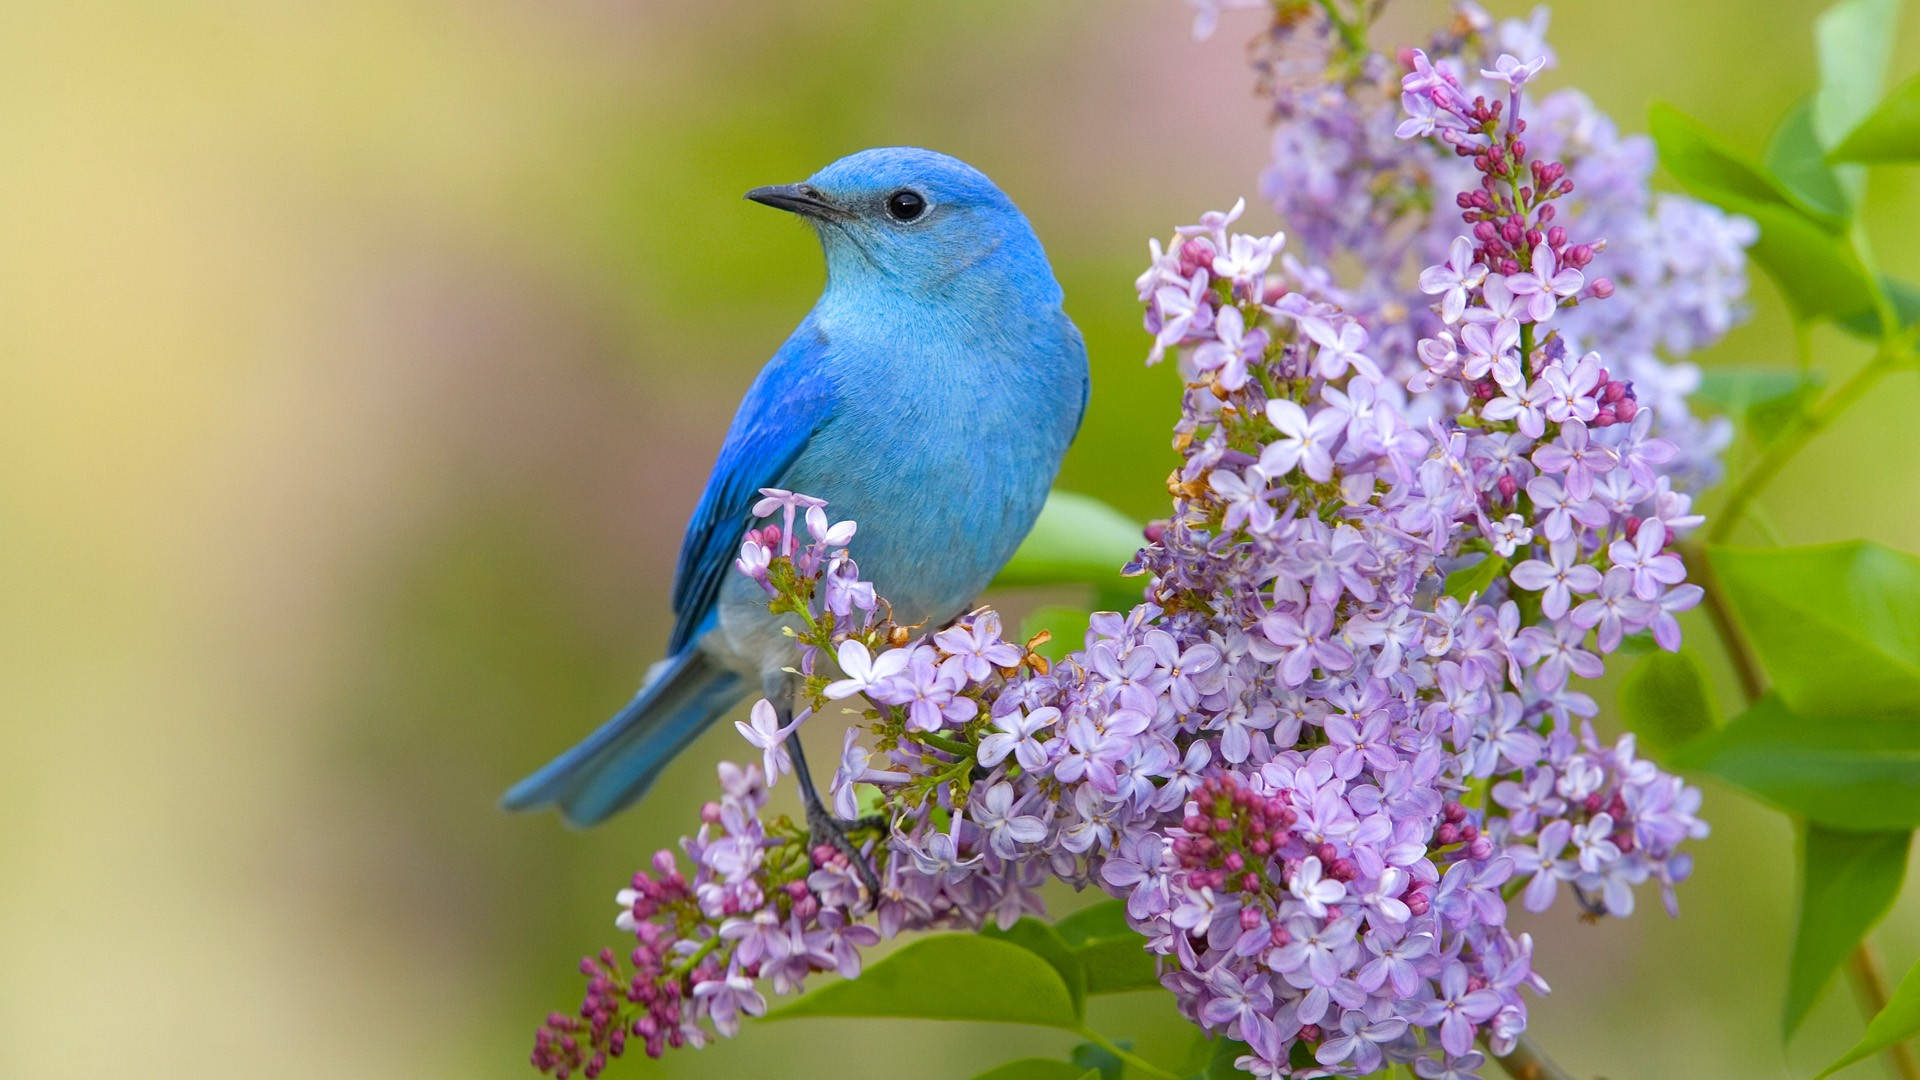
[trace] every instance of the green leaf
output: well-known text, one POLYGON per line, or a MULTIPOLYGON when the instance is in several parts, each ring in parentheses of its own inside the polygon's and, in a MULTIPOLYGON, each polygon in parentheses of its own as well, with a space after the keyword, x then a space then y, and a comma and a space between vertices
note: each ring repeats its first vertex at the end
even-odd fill
POLYGON ((1060 1060, 1039 1058, 1028 1058, 1012 1061, 978 1075, 974 1080, 1081 1080, 1084 1071, 1081 1066, 1060 1060))
POLYGON ((1920 559, 1871 542, 1857 541, 1808 547, 1753 549, 1715 547, 1708 550, 1713 570, 1726 589, 1738 621, 1780 695, 1793 710, 1813 718, 1839 713, 1920 709, 1920 559))
POLYGON ((1095 995, 1160 988, 1154 955, 1145 951, 1143 938, 1127 924, 1123 900, 1107 900, 1074 913, 1054 924, 1053 929, 1072 949, 1085 974, 1087 993, 1095 995))
POLYGON ((1726 725, 1671 752, 1670 764, 1712 774, 1779 808, 1836 828, 1860 830, 1900 830, 1920 826, 1920 712, 1885 715, 1823 713, 1810 717, 1792 712, 1777 694, 1769 693, 1726 725))
POLYGON ((1703 370, 1700 383, 1694 396, 1713 405, 1741 422, 1755 441, 1763 446, 1770 442, 1817 396, 1824 381, 1818 373, 1804 373, 1767 368, 1715 367, 1703 370))
POLYGON ((1203 1078, 1214 1053, 1213 1041, 1198 1026, 1192 1026, 1193 1038, 1189 1045, 1188 1051, 1174 1071, 1184 1077, 1193 1078, 1203 1078))
MULTIPOLYGON (((1882 292, 1886 295, 1894 310, 1897 329, 1908 327, 1920 320, 1920 286, 1882 274, 1879 280, 1882 292)), ((1835 321, 1838 327, 1850 334, 1870 340, 1878 340, 1882 335, 1882 327, 1877 310, 1868 309, 1835 321)))
MULTIPOLYGON (((1087 1070, 1085 1075, 1096 1080, 1121 1080, 1124 1070, 1124 1064, 1118 1056, 1105 1048, 1090 1042, 1082 1042, 1073 1047, 1069 1056, 1076 1068, 1087 1070)), ((1125 1050, 1132 1051, 1132 1041, 1122 1040, 1115 1044, 1125 1050)))
POLYGON ((1243 1080, 1246 1074, 1234 1067, 1234 1062, 1238 1057, 1252 1053, 1247 1043, 1221 1037, 1211 1040, 1212 1050, 1206 1066, 1197 1076, 1197 1080, 1243 1080))
POLYGON ((1836 219, 1846 219, 1852 215, 1852 201, 1827 163, 1826 150, 1814 133, 1812 121, 1812 99, 1804 99, 1789 112, 1774 133, 1764 159, 1765 167, 1778 183, 1802 203, 1822 215, 1836 219))
POLYGON ((1095 940, 1139 936, 1126 921, 1125 902, 1117 899, 1105 900, 1065 916, 1054 924, 1054 929, 1069 946, 1079 946, 1095 940))
POLYGON ((1833 148, 1867 116, 1879 99, 1896 37, 1900 0, 1840 0, 1814 19, 1813 31, 1819 84, 1813 98, 1813 127, 1822 145, 1833 148))
POLYGON ((1690 193, 1721 206, 1730 201, 1753 205, 1774 205, 1791 209, 1795 204, 1785 189, 1735 150, 1720 141, 1699 122, 1666 103, 1654 103, 1650 113, 1649 128, 1658 147, 1661 163, 1690 193))
POLYGON ((1053 662, 1058 662, 1068 654, 1083 648, 1091 614, 1083 608, 1061 604, 1051 604, 1038 607, 1021 622, 1020 635, 1023 641, 1029 641, 1043 630, 1051 633, 1049 640, 1039 645, 1035 651, 1053 662))
POLYGON ((1920 159, 1920 75, 1903 83, 1887 96, 1871 114, 1848 134, 1828 155, 1830 160, 1880 164, 1913 162, 1920 159))
POLYGON ((1886 1007, 1871 1020, 1861 1039, 1854 1047, 1819 1075, 1818 1080, 1908 1039, 1920 1032, 1920 963, 1916 963, 1903 978, 1892 994, 1886 1007))
POLYGON ((1103 599, 1127 597, 1123 605, 1130 608, 1139 598, 1138 583, 1129 587, 1119 573, 1145 543, 1140 525, 1093 497, 1056 490, 1050 493, 1038 520, 995 580, 994 587, 1070 584, 1089 584, 1098 588, 1103 599))
POLYGON ((1731 212, 1750 217, 1761 231, 1750 256, 1776 280, 1789 304, 1800 318, 1852 316, 1873 306, 1868 274, 1840 230, 1842 222, 1820 214, 1711 134, 1697 122, 1665 104, 1655 104, 1649 121, 1663 164, 1688 191, 1731 212))
POLYGON ((886 1017, 1019 1023, 1078 1031, 1082 1024, 1069 990, 1052 965, 1034 953, 1011 942, 972 933, 939 934, 910 943, 866 968, 859 977, 829 983, 768 1014, 768 1020, 819 1017, 886 1017))
MULTIPOLYGON (((1812 125, 1822 147, 1833 148, 1871 112, 1880 97, 1897 29, 1901 0, 1840 0, 1815 19, 1813 28, 1819 81, 1813 100, 1812 125)), ((1864 167, 1845 163, 1834 168, 1836 180, 1856 206, 1863 199, 1867 179, 1864 167)))
POLYGON ((1444 594, 1464 602, 1476 594, 1485 592, 1506 570, 1507 558, 1489 554, 1477 562, 1453 571, 1445 577, 1444 594))
POLYGON ((1787 302, 1799 317, 1808 319, 1852 316, 1873 306, 1870 277, 1849 243, 1800 211, 1775 205, 1742 206, 1736 202, 1722 205, 1728 210, 1754 219, 1761 232, 1750 252, 1752 258, 1777 282, 1787 302))
POLYGON ((1145 950, 1145 939, 1130 931, 1127 937, 1096 940, 1075 949, 1075 955, 1085 970, 1087 993, 1096 995, 1129 992, 1161 988, 1154 955, 1145 950))
POLYGON ((1628 727, 1634 732, 1645 751, 1658 757, 1711 729, 1717 724, 1717 714, 1704 675, 1692 654, 1656 652, 1644 658, 1630 670, 1619 690, 1620 707, 1628 727))
POLYGON ((984 935, 1013 943, 1037 955, 1053 967, 1068 991, 1076 1016, 1084 1018, 1086 997, 1089 990, 1088 973, 1067 943, 1050 925, 1030 917, 1022 917, 1011 927, 1004 930, 990 923, 980 931, 984 935))
POLYGON ((1758 403, 1787 399, 1797 396, 1807 381, 1799 372, 1773 368, 1756 368, 1736 366, 1703 367, 1698 387, 1693 395, 1729 413, 1740 413, 1758 403))
POLYGON ((1641 631, 1625 635, 1617 652, 1627 655, 1646 655, 1661 650, 1656 640, 1650 631, 1641 631))
POLYGON ((1800 872, 1800 901, 1783 1018, 1783 1037, 1792 1037, 1825 986, 1859 941, 1886 915, 1904 879, 1911 837, 1910 831, 1854 832, 1831 829, 1815 824, 1802 830, 1800 872))
POLYGON ((1089 1069, 1078 1078, 1078 1080, 1103 1080, 1103 1075, 1099 1069, 1089 1069))

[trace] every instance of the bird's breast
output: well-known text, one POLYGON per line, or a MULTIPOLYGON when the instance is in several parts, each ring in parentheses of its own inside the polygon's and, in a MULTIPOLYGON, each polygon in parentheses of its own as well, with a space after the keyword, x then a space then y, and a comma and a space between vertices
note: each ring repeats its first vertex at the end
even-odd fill
POLYGON ((852 553, 864 573, 893 604, 902 622, 945 621, 976 600, 1038 516, 1073 431, 1084 392, 1084 359, 1077 377, 1049 372, 1051 356, 1019 354, 1015 349, 918 348, 909 336, 880 357, 841 373, 839 410, 792 471, 792 487, 829 499, 832 516, 860 522, 852 553))

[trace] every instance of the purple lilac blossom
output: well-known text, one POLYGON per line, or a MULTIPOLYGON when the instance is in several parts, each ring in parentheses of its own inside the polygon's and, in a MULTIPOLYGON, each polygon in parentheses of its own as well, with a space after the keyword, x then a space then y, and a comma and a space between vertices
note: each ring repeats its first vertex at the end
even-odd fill
MULTIPOLYGON (((1659 434, 1678 448, 1681 458, 1670 471, 1696 488, 1715 480, 1732 428, 1723 418, 1700 420, 1685 405, 1701 374, 1684 356, 1719 339, 1746 315, 1745 250, 1758 238, 1754 223, 1687 196, 1651 192, 1654 147, 1644 135, 1625 135, 1577 89, 1555 89, 1536 99, 1516 88, 1515 77, 1533 92, 1555 59, 1546 42, 1547 8, 1535 8, 1529 20, 1495 20, 1474 3, 1457 3, 1454 17, 1422 50, 1390 55, 1353 48, 1320 8, 1292 3, 1253 43, 1261 91, 1272 100, 1272 157, 1259 188, 1288 230, 1304 271, 1341 258, 1364 273, 1333 288, 1302 278, 1286 284, 1334 299, 1373 336, 1369 355, 1400 382, 1423 372, 1419 345, 1459 318, 1465 296, 1456 284, 1479 260, 1459 259, 1460 221, 1435 208, 1449 204, 1469 214, 1484 210, 1473 163, 1438 136, 1464 130, 1470 121, 1435 102, 1428 90, 1444 81, 1463 103, 1479 99, 1527 111, 1527 152, 1541 162, 1557 161, 1580 179, 1555 212, 1577 215, 1588 240, 1576 263, 1565 267, 1557 245, 1550 264, 1521 266, 1510 249, 1479 270, 1507 277, 1512 297, 1554 322, 1570 352, 1603 348, 1623 385, 1658 414, 1659 434), (1429 292, 1445 300, 1437 314, 1427 310, 1429 292), (1618 303, 1587 304, 1588 296, 1618 296, 1618 303), (1396 130, 1422 139, 1395 139, 1396 130)), ((1220 12, 1211 8, 1208 19, 1196 19, 1196 37, 1213 33, 1220 12)))
MULTIPOLYGON (((829 793, 843 818, 871 812, 849 833, 874 862, 882 891, 870 897, 845 856, 783 816, 769 817, 763 768, 722 766, 721 792, 677 857, 665 851, 617 897, 633 949, 586 958, 587 995, 576 1015, 550 1015, 532 1056, 543 1071, 594 1075, 635 1041, 650 1054, 728 1034, 818 973, 859 974, 862 949, 906 931, 1010 924, 1042 910, 1036 888, 1050 878, 1118 897, 1186 1018, 1248 1047, 1235 1064, 1257 1077, 1359 1075, 1401 1062, 1423 1077, 1471 1077, 1526 1030, 1529 994, 1545 993, 1530 937, 1509 928, 1509 902, 1542 912, 1567 897, 1589 916, 1631 914, 1639 884, 1657 883, 1669 908, 1691 865, 1682 843, 1705 834, 1698 791, 1636 756, 1632 736, 1602 743, 1582 684, 1633 634, 1678 648, 1676 615, 1701 600, 1672 544, 1701 523, 1688 496, 1712 470, 1713 432, 1685 413, 1688 375, 1654 356, 1710 341, 1735 316, 1749 227, 1685 200, 1649 200, 1644 149, 1565 91, 1533 104, 1523 91, 1548 63, 1542 17, 1497 28, 1466 7, 1435 51, 1404 54, 1398 95, 1362 92, 1395 72, 1379 55, 1358 58, 1359 82, 1327 84, 1328 34, 1313 40, 1311 15, 1278 27, 1261 66, 1277 97, 1276 151, 1293 155, 1264 181, 1297 238, 1232 233, 1242 206, 1177 230, 1138 281, 1154 362, 1171 357, 1183 380, 1171 510, 1127 569, 1144 579, 1140 605, 1094 616, 1079 650, 1050 665, 983 608, 925 635, 894 625, 849 554, 856 529, 804 495, 769 490, 756 510, 777 520, 747 533, 738 566, 795 618, 802 719, 835 704, 856 713, 829 793), (1369 279, 1338 290, 1322 266, 1335 251, 1358 255, 1369 279), (1421 199, 1451 199, 1467 220, 1432 212, 1421 199)), ((740 731, 776 771, 795 732, 763 702, 740 731)))

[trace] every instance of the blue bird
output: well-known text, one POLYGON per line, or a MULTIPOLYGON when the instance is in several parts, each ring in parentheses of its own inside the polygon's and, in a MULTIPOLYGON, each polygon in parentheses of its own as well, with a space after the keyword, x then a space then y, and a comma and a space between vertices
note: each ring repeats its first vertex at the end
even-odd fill
MULTIPOLYGON (((507 792, 503 805, 516 811, 554 804, 576 826, 597 823, 641 798, 668 762, 743 696, 757 689, 790 721, 793 650, 756 583, 731 568, 760 488, 777 487, 827 499, 832 517, 859 521, 853 554, 901 623, 937 626, 966 611, 1030 530, 1085 411, 1090 379, 1082 336, 1061 308, 1062 291, 1024 214, 984 174, 955 158, 918 148, 879 148, 844 157, 802 183, 753 189, 746 198, 797 214, 814 227, 824 250, 828 280, 819 300, 745 393, 683 541, 672 596, 675 623, 667 650, 633 700, 606 724, 507 792)), ((790 744, 814 836, 845 846, 845 838, 818 799, 796 737, 790 744)))

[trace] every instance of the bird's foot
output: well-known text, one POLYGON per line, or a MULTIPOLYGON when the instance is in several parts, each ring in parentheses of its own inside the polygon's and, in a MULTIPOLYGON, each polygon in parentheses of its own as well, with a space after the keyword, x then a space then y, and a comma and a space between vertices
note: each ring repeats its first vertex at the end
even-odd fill
MULTIPOLYGON (((872 864, 847 835, 848 828, 859 828, 873 823, 873 819, 866 818, 843 822, 830 811, 822 800, 813 782, 802 744, 797 736, 788 741, 788 749, 806 812, 810 852, 824 843, 846 857, 865 888, 869 907, 877 907, 880 896, 880 882, 872 864)), ((882 818, 879 823, 884 830, 885 822, 882 818)), ((780 718, 783 723, 786 719, 784 714, 780 718)))
POLYGON ((880 882, 871 862, 847 834, 848 829, 855 829, 876 824, 884 827, 886 818, 878 816, 843 822, 832 814, 817 798, 807 799, 807 823, 811 844, 816 850, 821 845, 829 846, 845 856, 866 890, 869 906, 877 906, 880 895, 880 882))

